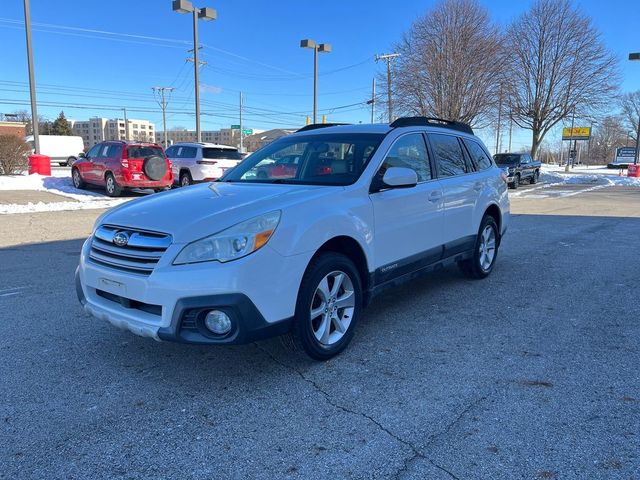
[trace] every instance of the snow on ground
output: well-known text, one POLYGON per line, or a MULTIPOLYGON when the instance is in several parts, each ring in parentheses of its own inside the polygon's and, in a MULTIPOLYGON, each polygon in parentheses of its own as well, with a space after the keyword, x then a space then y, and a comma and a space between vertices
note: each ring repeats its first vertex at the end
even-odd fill
POLYGON ((540 176, 540 183, 534 187, 516 191, 510 191, 510 196, 515 197, 538 198, 549 198, 545 194, 545 189, 566 185, 583 185, 585 188, 577 190, 569 190, 563 191, 555 189, 553 193, 554 197, 560 196, 564 197, 577 195, 585 192, 613 186, 633 186, 640 187, 640 178, 631 177, 623 176, 618 176, 617 170, 606 169, 606 166, 592 166, 590 167, 582 166, 574 168, 569 172, 565 172, 564 167, 543 164, 540 176))
MULTIPOLYGON (((42 202, 23 204, 8 204, 0 205, 0 214, 30 213, 37 212, 109 208, 131 200, 137 197, 110 198, 98 190, 79 190, 74 187, 70 176, 42 176, 35 174, 31 175, 20 175, 0 176, 0 190, 23 190, 44 191, 74 200, 75 201, 42 202)), ((61 172, 54 172, 59 175, 61 172)))
POLYGON ((571 169, 570 172, 565 172, 564 167, 560 167, 556 165, 547 165, 543 164, 542 166, 540 179, 547 184, 585 184, 583 185, 596 184, 606 186, 640 186, 640 178, 626 176, 626 170, 624 176, 620 176, 617 170, 607 169, 606 166, 594 166, 590 167, 582 166, 571 169))

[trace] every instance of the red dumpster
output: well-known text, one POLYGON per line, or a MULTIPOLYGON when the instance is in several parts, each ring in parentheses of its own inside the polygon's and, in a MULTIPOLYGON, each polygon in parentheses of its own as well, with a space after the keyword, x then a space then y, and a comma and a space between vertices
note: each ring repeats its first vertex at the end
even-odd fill
POLYGON ((33 154, 28 157, 29 170, 29 174, 38 174, 47 176, 51 176, 51 168, 50 157, 45 155, 33 154))
POLYGON ((640 177, 640 164, 631 164, 633 165, 629 165, 628 170, 627 176, 630 177, 640 177))

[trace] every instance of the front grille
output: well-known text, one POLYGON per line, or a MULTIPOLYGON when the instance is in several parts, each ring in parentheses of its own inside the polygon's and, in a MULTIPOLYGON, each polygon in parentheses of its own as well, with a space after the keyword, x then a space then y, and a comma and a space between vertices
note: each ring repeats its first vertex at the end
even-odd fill
POLYGON ((103 225, 97 228, 92 239, 89 257, 92 262, 122 271, 146 275, 151 273, 161 257, 172 242, 171 236, 163 233, 145 231, 123 227, 103 225), (128 240, 125 244, 119 246, 114 241, 116 234, 123 233, 128 240))

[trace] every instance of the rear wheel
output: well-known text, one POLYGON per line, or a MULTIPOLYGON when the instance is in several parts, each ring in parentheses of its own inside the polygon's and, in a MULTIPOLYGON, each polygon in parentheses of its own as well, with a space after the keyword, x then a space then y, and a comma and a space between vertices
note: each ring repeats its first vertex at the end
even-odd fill
POLYGON ((291 337, 295 346, 304 350, 312 359, 325 361, 340 353, 351 341, 362 306, 362 288, 358 270, 349 258, 339 253, 328 252, 320 255, 311 262, 303 278, 299 292, 291 337))
POLYGON ((193 180, 191 175, 189 171, 184 171, 180 173, 179 182, 181 187, 189 186, 189 185, 193 184, 193 180))
POLYGON ((491 272, 494 266, 497 256, 499 235, 497 225, 493 217, 486 214, 481 223, 475 244, 472 258, 459 263, 459 265, 462 271, 469 277, 479 279, 487 277, 491 272))
POLYGON ((530 183, 532 184, 536 184, 538 182, 539 176, 539 172, 537 171, 535 171, 531 179, 530 183))
POLYGON ((105 188, 107 195, 112 197, 116 197, 120 196, 122 192, 122 188, 119 186, 112 173, 108 172, 105 177, 105 188))
POLYGON ((86 182, 83 180, 79 171, 77 168, 73 168, 72 171, 72 178, 73 184, 76 189, 82 189, 86 188, 86 182))

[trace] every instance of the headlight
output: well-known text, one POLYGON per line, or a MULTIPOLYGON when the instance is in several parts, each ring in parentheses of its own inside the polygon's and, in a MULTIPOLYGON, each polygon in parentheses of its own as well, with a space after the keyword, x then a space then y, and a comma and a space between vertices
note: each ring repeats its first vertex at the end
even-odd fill
POLYGON ((264 246, 268 241, 278 225, 281 215, 281 211, 274 211, 238 224, 218 233, 191 243, 185 246, 174 260, 175 265, 195 263, 210 261, 228 262, 246 256, 264 246))

